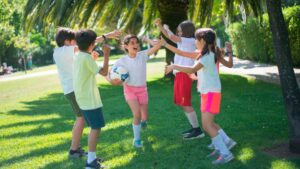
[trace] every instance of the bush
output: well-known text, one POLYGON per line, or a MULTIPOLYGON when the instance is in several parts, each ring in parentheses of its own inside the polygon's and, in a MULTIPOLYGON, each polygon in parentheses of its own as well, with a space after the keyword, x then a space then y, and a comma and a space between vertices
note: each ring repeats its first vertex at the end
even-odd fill
MULTIPOLYGON (((229 35, 230 40, 233 44, 233 48, 238 56, 239 58, 246 59, 266 63, 276 63, 273 46, 272 36, 270 28, 267 13, 263 17, 263 21, 259 22, 257 18, 249 18, 246 24, 241 23, 239 22, 231 24, 227 30, 226 30, 229 35)), ((293 64, 296 67, 300 67, 300 13, 300 6, 296 6, 292 7, 283 9, 283 14, 288 28, 293 64)))

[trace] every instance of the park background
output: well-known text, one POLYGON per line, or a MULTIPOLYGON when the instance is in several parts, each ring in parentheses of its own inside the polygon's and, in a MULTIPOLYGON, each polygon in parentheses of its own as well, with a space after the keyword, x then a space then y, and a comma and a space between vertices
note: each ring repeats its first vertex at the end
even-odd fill
MULTIPOLYGON (((159 54, 148 63, 148 86, 150 98, 149 112, 150 116, 149 129, 142 134, 145 141, 145 147, 139 151, 135 150, 131 145, 131 116, 130 111, 124 100, 121 87, 110 86, 102 77, 98 78, 100 92, 105 106, 104 110, 107 126, 102 133, 99 142, 98 154, 106 159, 105 164, 113 168, 214 168, 205 157, 209 152, 205 146, 211 141, 207 137, 201 140, 183 141, 179 134, 183 129, 188 127, 184 116, 180 109, 174 106, 172 102, 172 80, 164 77, 163 70, 167 60, 165 50, 160 50, 159 54)), ((83 168, 84 161, 71 161, 67 159, 66 151, 69 147, 73 119, 70 115, 70 108, 62 93, 57 75, 51 75, 0 82, 0 168, 83 168)), ((237 160, 221 168, 300 168, 299 155, 288 154, 285 149, 273 151, 279 144, 288 147, 289 133, 289 125, 280 86, 266 83, 247 77, 225 74, 221 74, 223 90, 222 111, 218 121, 239 144, 233 151, 237 160)), ((18 57, 33 55, 34 69, 25 73, 33 73, 54 70, 52 55, 55 47, 54 37, 57 27, 61 21, 50 23, 47 19, 38 19, 43 14, 33 10, 35 1, 15 0, 1 0, 0 11, 0 62, 18 68, 18 57), (28 5, 32 5, 31 11, 28 5)), ((231 41, 233 45, 235 54, 239 58, 263 63, 276 64, 275 54, 272 39, 272 35, 267 14, 256 15, 249 7, 246 20, 240 3, 232 3, 231 17, 227 17, 226 12, 228 6, 224 1, 216 0, 211 10, 212 14, 209 20, 193 14, 197 9, 197 2, 203 1, 190 1, 189 12, 187 18, 193 20, 197 27, 209 26, 215 29, 223 47, 225 41, 231 41)), ((127 33, 133 33, 141 35, 147 35, 153 38, 159 36, 159 31, 150 23, 154 18, 160 17, 159 11, 146 13, 146 6, 157 1, 148 1, 107 1, 111 4, 127 8, 127 12, 121 11, 113 17, 109 7, 100 14, 99 22, 93 22, 98 15, 91 15, 91 19, 84 19, 85 15, 81 15, 83 22, 62 25, 76 28, 85 27, 95 30, 99 35, 118 28, 127 33), (135 9, 135 13, 131 14, 131 9, 135 9), (113 19, 106 21, 104 17, 113 19)), ((281 3, 286 25, 289 35, 291 51, 292 65, 296 68, 300 68, 300 10, 299 1, 288 0, 281 3)), ((112 47, 112 60, 119 58, 122 51, 117 40, 109 42, 112 47)), ((193 95, 193 105, 199 108, 199 97, 195 89, 193 95)), ((86 150, 87 128, 83 138, 82 145, 86 150)), ((25 72, 20 71, 11 75, 3 76, 22 76, 25 72)))

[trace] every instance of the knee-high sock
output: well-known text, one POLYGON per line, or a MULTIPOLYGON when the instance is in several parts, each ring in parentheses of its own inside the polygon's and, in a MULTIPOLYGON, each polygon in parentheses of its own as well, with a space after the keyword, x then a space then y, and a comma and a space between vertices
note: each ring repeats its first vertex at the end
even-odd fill
POLYGON ((194 128, 198 128, 199 126, 199 124, 196 113, 194 110, 193 112, 187 113, 189 112, 185 112, 185 114, 189 122, 192 126, 194 128))

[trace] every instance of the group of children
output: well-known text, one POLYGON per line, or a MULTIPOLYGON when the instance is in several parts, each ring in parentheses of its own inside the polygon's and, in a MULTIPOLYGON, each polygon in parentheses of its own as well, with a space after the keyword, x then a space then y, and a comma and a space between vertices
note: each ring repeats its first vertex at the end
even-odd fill
POLYGON ((162 38, 156 42, 149 40, 148 41, 153 47, 140 52, 140 42, 138 37, 130 34, 125 36, 123 42, 123 47, 126 54, 115 62, 115 66, 120 66, 124 68, 128 71, 130 76, 129 80, 124 83, 119 79, 111 79, 107 76, 109 72, 108 68, 110 49, 107 45, 103 44, 103 52, 104 58, 103 65, 99 67, 95 61, 98 57, 98 53, 93 51, 96 43, 104 41, 109 38, 119 39, 121 33, 117 30, 98 37, 94 31, 88 30, 80 30, 76 32, 67 28, 59 28, 56 36, 56 40, 58 47, 54 51, 53 57, 58 69, 59 74, 64 93, 71 106, 76 117, 72 132, 72 141, 69 153, 69 158, 87 156, 86 168, 101 168, 103 159, 96 157, 96 147, 101 128, 105 126, 105 121, 103 116, 102 103, 99 91, 96 82, 96 76, 98 73, 106 77, 109 82, 114 85, 123 85, 125 99, 131 109, 133 117, 133 133, 134 135, 133 144, 137 149, 143 146, 141 139, 141 129, 147 127, 148 111, 148 96, 146 78, 146 64, 150 56, 156 52, 163 46, 175 53, 174 63, 166 67, 166 73, 173 72, 175 74, 174 85, 174 103, 182 108, 191 126, 189 130, 182 132, 183 138, 187 140, 205 137, 200 127, 196 113, 191 104, 191 92, 193 79, 197 71, 198 88, 201 98, 201 108, 202 124, 203 128, 212 139, 212 143, 208 147, 214 150, 208 157, 217 158, 211 163, 216 164, 223 164, 229 162, 234 158, 230 149, 236 145, 235 141, 228 137, 222 128, 214 122, 214 116, 220 112, 221 92, 221 84, 218 71, 219 62, 228 67, 232 67, 232 51, 229 43, 227 54, 230 56, 228 61, 223 58, 224 53, 220 49, 216 47, 216 34, 212 29, 208 28, 195 29, 194 23, 188 21, 184 21, 178 26, 176 35, 171 32, 167 25, 162 25, 160 19, 156 19, 155 24, 166 37, 177 44, 177 48, 170 45, 162 38), (88 152, 86 153, 80 146, 80 141, 85 123, 91 128, 88 140, 88 152))

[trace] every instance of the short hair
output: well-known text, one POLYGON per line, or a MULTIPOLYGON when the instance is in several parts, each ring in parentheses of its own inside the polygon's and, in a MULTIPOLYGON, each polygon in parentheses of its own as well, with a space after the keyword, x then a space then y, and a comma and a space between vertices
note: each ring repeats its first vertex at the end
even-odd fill
POLYGON ((59 27, 57 32, 56 35, 55 39, 58 46, 60 47, 64 46, 65 39, 66 40, 75 40, 75 33, 72 29, 63 27, 59 27))
POLYGON ((77 31, 75 34, 75 38, 77 45, 79 49, 79 50, 86 51, 91 44, 95 43, 96 37, 97 39, 97 35, 94 31, 86 29, 84 29, 77 31))
POLYGON ((190 38, 194 38, 195 28, 194 24, 193 23, 193 22, 186 20, 182 22, 177 26, 181 28, 182 33, 182 37, 190 38))

